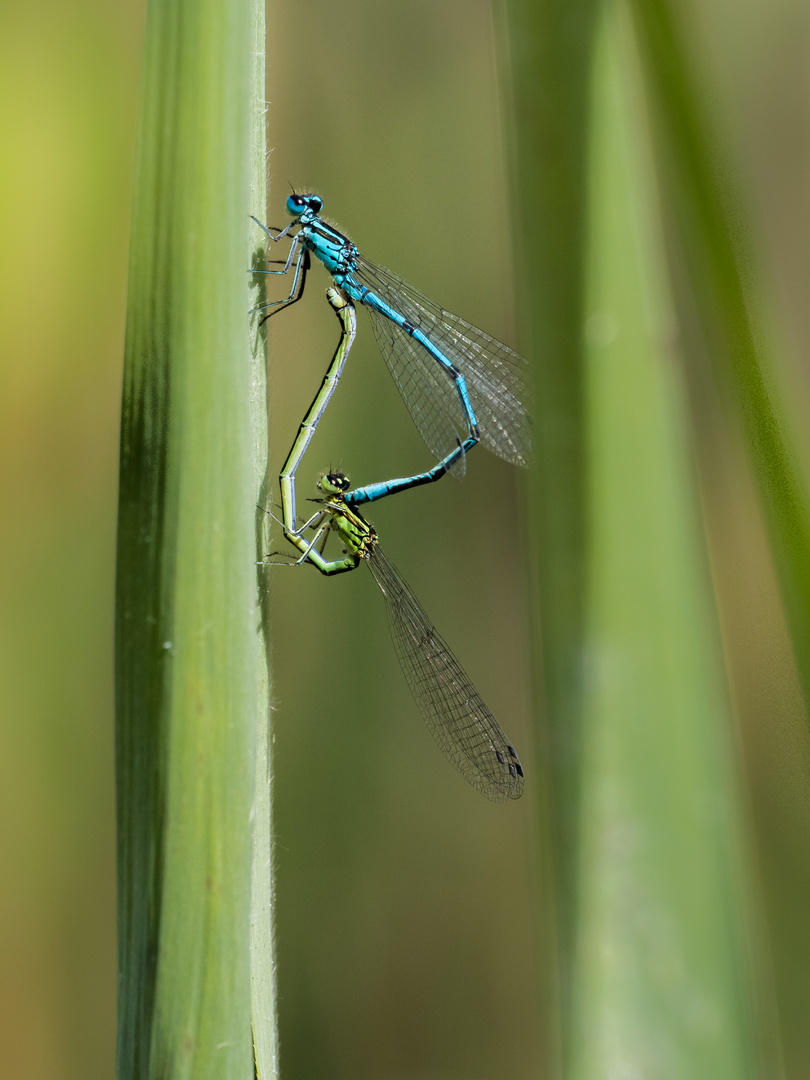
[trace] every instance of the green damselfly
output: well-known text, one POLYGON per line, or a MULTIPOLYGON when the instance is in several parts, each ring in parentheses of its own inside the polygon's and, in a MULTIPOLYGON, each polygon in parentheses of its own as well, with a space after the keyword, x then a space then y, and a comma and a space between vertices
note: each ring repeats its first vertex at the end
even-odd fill
POLYGON ((320 508, 291 538, 302 553, 301 560, 309 561, 325 575, 339 574, 366 565, 385 598, 391 635, 403 673, 424 720, 441 750, 467 782, 495 803, 521 797, 525 778, 517 753, 461 665, 403 578, 381 549, 376 531, 345 498, 350 482, 342 473, 328 473, 319 480, 320 508), (324 545, 330 533, 335 533, 344 545, 344 557, 333 561, 323 557, 324 545), (302 535, 305 529, 313 529, 311 541, 302 535))

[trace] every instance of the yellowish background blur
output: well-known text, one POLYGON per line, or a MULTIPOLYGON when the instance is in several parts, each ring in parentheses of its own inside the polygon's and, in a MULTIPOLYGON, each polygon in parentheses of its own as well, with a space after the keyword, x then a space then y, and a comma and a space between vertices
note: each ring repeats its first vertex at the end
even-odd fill
MULTIPOLYGON (((144 3, 44 0, 36 6, 7 4, 0 12, 3 168, 0 172, 0 474, 3 480, 0 567, 0 796, 3 800, 0 905, 0 1075, 22 1080, 91 1080, 112 1075, 115 995, 111 647, 117 433, 131 171, 144 3)), ((534 790, 517 806, 494 808, 464 786, 435 750, 402 686, 380 599, 364 572, 326 582, 309 570, 279 570, 273 575, 282 1061, 286 1077, 529 1077, 541 1058, 531 904, 534 790)), ((287 182, 319 191, 330 215, 368 254, 499 337, 520 345, 512 299, 507 188, 490 5, 484 0, 325 3, 312 0, 270 0, 269 15, 270 223, 283 224, 287 182)), ((793 407, 807 416, 810 269, 808 9, 794 0, 746 6, 715 0, 695 8, 694 29, 714 68, 708 83, 756 205, 774 320, 799 391, 793 407)), ((520 477, 479 449, 463 486, 450 482, 382 504, 370 513, 390 557, 408 579, 518 746, 532 776, 520 477)), ((800 917, 809 880, 802 810, 807 778, 792 771, 807 753, 779 618, 751 508, 715 509, 716 564, 728 578, 724 631, 736 644, 737 692, 753 786, 781 792, 760 850, 773 853, 772 908, 784 908, 781 995, 803 1016, 802 981, 791 999, 789 953, 809 950, 800 917)), ((301 498, 324 467, 342 468, 361 484, 422 468, 427 460, 361 314, 359 340, 340 390, 299 475, 301 498)), ((321 297, 328 277, 315 268, 305 301, 271 324, 272 454, 279 466, 334 346, 336 322, 321 297)))
POLYGON ((0 473, 2 480, 0 545, 0 796, 2 803, 0 890, 0 1075, 21 1080, 110 1077, 113 1070, 115 988, 112 673, 112 606, 118 421, 135 106, 144 5, 81 0, 77 3, 5 4, 0 11, 1 158, 0 177, 0 473))

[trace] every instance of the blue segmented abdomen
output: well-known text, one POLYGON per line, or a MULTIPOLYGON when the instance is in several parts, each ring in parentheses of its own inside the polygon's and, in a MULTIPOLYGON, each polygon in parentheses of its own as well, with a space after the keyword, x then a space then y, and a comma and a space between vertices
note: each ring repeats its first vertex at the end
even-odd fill
MULTIPOLYGON (((300 242, 318 258, 354 302, 367 308, 377 342, 416 426, 432 453, 441 461, 472 435, 504 460, 526 467, 531 460, 531 421, 525 404, 530 397, 528 364, 525 358, 478 328, 442 308, 386 268, 370 263, 344 235, 319 220, 302 227, 300 242)), ((458 479, 463 475, 465 464, 463 456, 448 470, 458 479)))
POLYGON ((366 286, 360 286, 347 275, 345 288, 356 302, 379 313, 387 318, 406 335, 421 345, 447 375, 451 382, 455 382, 456 390, 463 404, 467 422, 471 431, 475 430, 477 422, 467 389, 466 382, 463 376, 447 357, 436 347, 422 331, 411 323, 399 312, 381 299, 366 286))

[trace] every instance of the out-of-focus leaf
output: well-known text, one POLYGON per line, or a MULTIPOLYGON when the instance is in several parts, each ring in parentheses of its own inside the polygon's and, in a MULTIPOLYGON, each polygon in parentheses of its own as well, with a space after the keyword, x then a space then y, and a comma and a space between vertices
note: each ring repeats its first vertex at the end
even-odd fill
POLYGON ((609 10, 595 68, 588 312, 589 490, 590 513, 588 655, 583 736, 577 944, 575 957, 570 1075, 581 1080, 605 1076, 740 1078, 757 1074, 756 1031, 751 1018, 746 901, 750 888, 741 840, 744 830, 719 641, 693 477, 684 390, 669 342, 672 321, 667 296, 666 273, 637 67, 626 22, 609 10))

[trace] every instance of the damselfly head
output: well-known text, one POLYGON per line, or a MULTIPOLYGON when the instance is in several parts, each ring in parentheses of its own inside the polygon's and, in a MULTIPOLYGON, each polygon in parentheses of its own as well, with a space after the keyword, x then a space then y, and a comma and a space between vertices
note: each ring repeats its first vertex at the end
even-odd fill
POLYGON ((313 194, 301 194, 293 193, 287 198, 286 205, 286 209, 289 214, 294 217, 300 217, 308 212, 313 215, 318 214, 322 208, 323 204, 323 200, 318 196, 313 194))
POLYGON ((318 482, 318 488, 326 495, 335 495, 347 491, 350 486, 349 478, 344 474, 337 472, 331 472, 323 475, 318 482))

